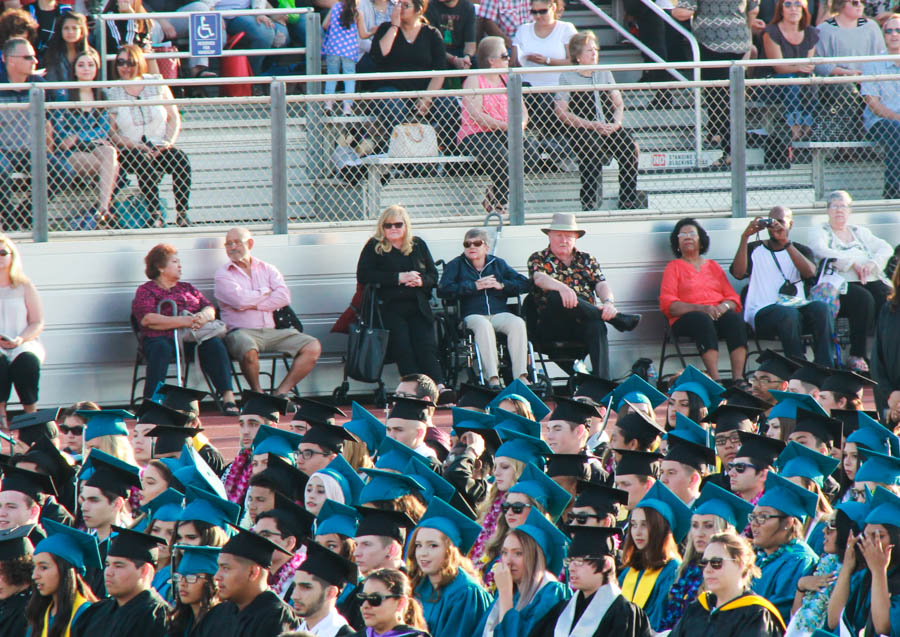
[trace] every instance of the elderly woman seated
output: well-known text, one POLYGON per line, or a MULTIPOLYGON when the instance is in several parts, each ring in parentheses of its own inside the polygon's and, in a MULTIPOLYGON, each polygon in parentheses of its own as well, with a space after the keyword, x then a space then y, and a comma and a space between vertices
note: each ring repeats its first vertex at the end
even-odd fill
POLYGON ((523 319, 507 311, 507 298, 527 292, 529 288, 529 279, 514 271, 503 259, 489 254, 490 245, 488 236, 484 229, 474 227, 466 233, 463 243, 464 252, 446 265, 437 292, 439 297, 459 300, 466 326, 474 332, 476 346, 479 350, 482 368, 490 386, 499 386, 498 358, 496 347, 496 330, 506 335, 512 366, 512 376, 527 381, 527 343, 526 326, 523 319))

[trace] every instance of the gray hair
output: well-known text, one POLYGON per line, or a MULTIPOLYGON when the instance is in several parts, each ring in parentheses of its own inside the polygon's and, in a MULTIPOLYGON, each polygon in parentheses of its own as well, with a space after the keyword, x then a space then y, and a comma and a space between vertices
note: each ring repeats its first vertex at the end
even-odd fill
POLYGON ((849 206, 851 205, 853 200, 849 192, 842 190, 835 190, 828 194, 826 198, 827 208, 831 208, 833 203, 838 201, 845 202, 849 206))
POLYGON ((4 44, 2 50, 2 54, 5 59, 9 57, 21 46, 27 46, 31 43, 26 38, 18 37, 7 40, 4 44))
POLYGON ((464 240, 468 240, 479 239, 483 240, 490 247, 490 240, 488 234, 485 229, 476 227, 471 229, 467 231, 464 237, 464 240))
POLYGON ((477 61, 479 69, 486 69, 490 67, 489 60, 495 58, 506 52, 506 46, 504 40, 498 36, 487 36, 480 41, 477 48, 477 61))

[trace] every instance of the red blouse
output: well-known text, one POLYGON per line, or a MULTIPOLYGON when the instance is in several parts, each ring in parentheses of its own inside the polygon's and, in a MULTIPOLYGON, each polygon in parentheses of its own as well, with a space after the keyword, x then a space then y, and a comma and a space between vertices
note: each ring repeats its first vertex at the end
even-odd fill
POLYGON ((736 309, 740 312, 740 298, 729 282, 724 271, 718 263, 709 259, 704 260, 699 271, 692 265, 681 259, 675 259, 668 264, 663 274, 659 298, 661 311, 665 314, 671 326, 679 317, 673 317, 669 311, 671 304, 677 301, 693 304, 716 305, 726 300, 733 301, 736 305, 736 309))
MULTIPOLYGON (((160 301, 170 299, 175 301, 179 314, 185 311, 195 313, 211 304, 199 290, 189 283, 179 282, 170 289, 166 290, 152 280, 142 284, 137 290, 132 305, 132 312, 139 323, 146 314, 157 313, 157 308, 160 301)), ((159 331, 141 327, 141 333, 144 338, 163 336, 172 338, 173 330, 159 331)), ((171 307, 167 305, 162 314, 171 315, 171 307)))

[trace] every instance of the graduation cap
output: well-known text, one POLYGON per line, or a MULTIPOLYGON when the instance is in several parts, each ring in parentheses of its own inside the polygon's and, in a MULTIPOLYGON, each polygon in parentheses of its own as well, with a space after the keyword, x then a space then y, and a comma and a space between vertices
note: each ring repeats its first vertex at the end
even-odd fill
POLYGON ((702 473, 705 467, 716 463, 716 450, 704 445, 699 445, 682 438, 674 437, 668 439, 667 453, 663 460, 674 461, 693 468, 702 473))
POLYGON ((546 475, 552 478, 564 476, 574 477, 580 480, 589 480, 592 474, 592 469, 590 463, 591 459, 596 459, 596 456, 581 453, 577 454, 561 454, 555 453, 547 458, 546 469, 546 475))
POLYGON ((494 415, 456 407, 452 407, 453 426, 452 433, 459 437, 468 432, 476 433, 484 439, 486 451, 489 451, 493 456, 501 442, 494 428, 496 419, 494 415))
POLYGON ((847 395, 855 395, 862 391, 864 387, 877 385, 877 383, 871 379, 849 370, 828 370, 829 374, 820 387, 820 391, 831 391, 847 395))
POLYGON ((793 357, 789 358, 800 365, 791 375, 788 380, 797 380, 815 386, 817 389, 821 387, 828 374, 828 370, 824 367, 803 359, 793 357))
POLYGON ((221 550, 219 547, 186 545, 175 545, 172 550, 180 554, 177 567, 175 572, 181 575, 185 575, 206 574, 213 575, 217 572, 218 568, 217 560, 221 550))
POLYGON ((567 547, 570 542, 569 538, 564 534, 540 512, 532 507, 526 519, 516 530, 527 534, 536 542, 541 549, 544 556, 547 571, 551 573, 559 573, 562 569, 567 547))
POLYGON ((637 504, 635 508, 650 508, 660 513, 667 522, 676 542, 680 544, 690 529, 693 512, 681 499, 660 481, 656 481, 637 504))
POLYGON ((531 390, 529 386, 517 378, 505 388, 489 403, 489 407, 497 407, 504 400, 508 398, 514 400, 518 399, 529 404, 536 421, 541 422, 550 412, 549 407, 531 390))
POLYGON ((33 500, 42 501, 41 494, 57 495, 52 478, 48 475, 27 470, 11 465, 0 465, 3 475, 1 492, 13 491, 25 494, 33 500))
POLYGON ((612 391, 604 396, 599 402, 608 403, 609 399, 613 399, 612 407, 613 411, 619 411, 625 402, 648 404, 654 409, 667 400, 665 395, 636 374, 632 375, 612 391))
POLYGON ((626 505, 628 500, 628 492, 591 481, 581 480, 577 482, 576 491, 577 495, 573 507, 593 507, 600 515, 615 514, 618 509, 617 505, 626 505))
POLYGON ((240 518, 241 506, 226 499, 220 497, 203 489, 192 486, 187 486, 186 495, 187 504, 179 515, 179 521, 201 521, 227 530, 230 525, 237 524, 240 518))
POLYGON ((441 532, 458 548, 461 554, 466 555, 474 544, 482 529, 480 525, 463 514, 442 500, 433 498, 416 528, 432 528, 441 532))
POLYGON ((342 455, 338 455, 331 460, 327 466, 312 475, 320 474, 325 475, 333 479, 340 488, 343 494, 345 503, 351 505, 356 504, 365 483, 359 476, 356 470, 346 461, 342 455))
POLYGON ((591 418, 602 416, 599 410, 595 405, 567 398, 555 397, 556 406, 549 416, 549 420, 554 421, 562 421, 577 424, 587 425, 591 418))
POLYGON ((156 389, 155 396, 159 394, 162 398, 161 402, 163 405, 191 415, 192 419, 198 417, 200 412, 199 407, 200 401, 207 396, 209 392, 201 390, 192 389, 170 384, 163 384, 156 389))
POLYGON ((527 435, 515 430, 498 427, 496 431, 503 442, 495 454, 495 458, 506 457, 512 458, 525 463, 532 462, 539 466, 543 466, 544 462, 543 457, 552 455, 552 451, 546 443, 539 438, 527 435))
POLYGON ((713 448, 714 442, 711 432, 688 417, 677 411, 675 427, 666 434, 667 440, 670 442, 686 441, 704 447, 713 448))
POLYGON ((737 530, 743 530, 747 525, 749 516, 753 511, 753 505, 731 492, 718 486, 708 480, 704 485, 699 496, 692 506, 693 513, 699 515, 715 515, 724 520, 737 530))
POLYGON ((141 488, 139 467, 130 464, 118 459, 95 448, 90 453, 81 473, 84 474, 86 468, 92 469, 89 476, 84 481, 84 485, 94 487, 107 492, 113 493, 120 497, 127 498, 131 486, 141 488))
POLYGON ((774 462, 780 476, 787 478, 794 477, 804 477, 815 482, 820 488, 824 486, 825 478, 831 475, 840 463, 840 461, 829 456, 821 454, 798 443, 791 441, 774 462))
POLYGON ((351 419, 344 424, 345 429, 356 435, 358 439, 365 443, 369 454, 373 454, 379 447, 386 436, 386 429, 384 424, 376 417, 363 407, 354 401, 352 404, 352 414, 351 419))
POLYGON ((623 541, 624 535, 623 529, 615 527, 591 527, 576 525, 566 526, 566 530, 570 535, 572 540, 568 550, 568 558, 579 557, 585 558, 609 556, 615 557, 623 541))
POLYGON ((571 500, 570 494, 556 482, 532 463, 527 463, 524 468, 517 482, 509 489, 508 493, 520 493, 530 497, 539 504, 551 517, 554 522, 558 520, 571 500))
POLYGON ((102 565, 96 536, 84 532, 47 519, 41 523, 48 536, 34 547, 34 554, 49 553, 64 560, 75 568, 80 574, 84 575, 87 568, 102 569, 102 565))
POLYGON ((604 403, 609 402, 607 398, 610 393, 615 391, 620 383, 589 374, 577 372, 570 378, 569 383, 572 388, 571 394, 573 398, 578 397, 586 397, 591 399, 597 403, 604 403))
POLYGON ((158 556, 157 547, 161 544, 166 544, 166 539, 113 525, 111 528, 114 533, 110 539, 107 557, 119 557, 137 561, 155 564, 158 556))
POLYGON ((293 465, 294 455, 303 439, 303 435, 268 425, 260 425, 251 445, 254 455, 274 454, 290 460, 293 465))
POLYGON ((539 438, 541 434, 541 426, 539 421, 526 418, 513 412, 507 411, 498 407, 492 407, 491 412, 495 417, 495 429, 502 428, 509 430, 514 430, 520 433, 533 437, 539 438))
POLYGON ((56 439, 58 435, 58 430, 55 425, 60 411, 60 408, 48 408, 29 413, 22 413, 12 418, 9 422, 9 430, 19 430, 19 438, 23 443, 31 445, 41 438, 56 439))
POLYGON ((304 473, 278 455, 269 452, 267 467, 252 478, 255 483, 281 493, 295 500, 302 499, 309 477, 304 473))
POLYGON ((462 383, 459 390, 456 405, 460 408, 469 408, 473 409, 486 410, 491 401, 500 393, 499 390, 481 385, 466 383, 462 383))
POLYGON ((128 436, 128 430, 124 419, 133 419, 134 415, 126 410, 116 409, 107 409, 105 410, 77 410, 76 413, 86 421, 86 425, 84 435, 85 442, 89 441, 100 436, 109 435, 119 435, 128 436))
POLYGON ((831 409, 829 415, 833 418, 840 420, 843 426, 842 430, 842 434, 845 439, 853 433, 857 431, 860 425, 860 414, 864 414, 876 422, 878 422, 878 415, 876 411, 867 411, 852 409, 831 409))
POLYGON ((257 416, 271 422, 278 423, 280 415, 285 414, 290 403, 289 399, 253 391, 247 390, 242 393, 243 402, 241 410, 241 415, 252 415, 257 416))
POLYGON ((661 453, 619 449, 613 449, 622 456, 616 464, 615 471, 615 475, 634 475, 651 476, 656 477, 659 473, 659 463, 664 457, 661 453))
POLYGON ((355 563, 319 544, 311 540, 307 540, 304 544, 306 548, 306 556, 303 562, 298 566, 296 570, 306 572, 340 589, 347 583, 356 583, 358 576, 358 571, 355 563))
POLYGON ((375 467, 379 469, 401 472, 412 457, 419 454, 413 449, 391 437, 385 437, 378 449, 377 458, 375 467))
POLYGON ((900 525, 900 498, 889 490, 882 487, 878 486, 874 492, 871 504, 871 509, 864 520, 866 524, 873 524, 888 525, 896 527, 900 525))
POLYGON ((872 482, 890 485, 900 485, 900 458, 894 457, 859 447, 858 453, 866 459, 859 468, 855 477, 855 482, 872 482))
POLYGON ((404 469, 403 473, 408 476, 413 478, 422 486, 424 490, 423 494, 426 501, 430 501, 435 496, 449 503, 456 491, 455 487, 441 476, 434 471, 420 458, 412 457, 404 469))
POLYGON ((828 416, 798 408, 794 430, 794 433, 801 432, 806 432, 812 434, 827 444, 840 446, 842 439, 842 424, 840 420, 832 418, 828 416))
POLYGON ((35 526, 29 524, 20 526, 12 530, 8 533, 0 536, 0 562, 6 562, 21 557, 32 555, 34 551, 33 545, 28 535, 34 530, 35 526))
MULTIPOLYGON (((893 456, 900 456, 900 438, 886 427, 863 412, 856 412, 848 411, 847 414, 854 414, 859 427, 847 437, 847 442, 852 442, 862 447, 893 456)), ((846 410, 832 410, 833 415, 838 411, 844 412, 846 410)))
POLYGON ((798 409, 803 409, 807 411, 827 416, 828 414, 820 404, 810 395, 791 392, 784 392, 776 390, 770 390, 770 393, 777 402, 769 413, 769 418, 787 418, 796 419, 798 409))
POLYGON ((766 349, 757 358, 757 372, 767 372, 784 381, 789 380, 792 375, 801 365, 785 356, 770 349, 766 349))
POLYGON ((200 428, 179 426, 157 425, 147 432, 146 436, 156 439, 153 449, 153 455, 156 456, 167 454, 179 453, 186 444, 190 444, 189 440, 204 430, 200 428))
POLYGON ((76 472, 71 460, 65 455, 47 437, 40 437, 20 459, 33 463, 48 473, 53 479, 55 484, 64 484, 72 478, 76 472))
POLYGON ((739 431, 741 445, 734 458, 743 457, 749 458, 761 468, 772 466, 775 460, 784 449, 786 445, 783 441, 765 436, 754 434, 749 432, 739 431))
POLYGON ((660 437, 665 434, 665 430, 649 417, 640 410, 634 409, 627 414, 616 419, 615 426, 625 433, 628 438, 647 439, 651 439, 655 437, 660 437))
POLYGON ((405 537, 405 531, 414 527, 416 523, 404 513, 400 511, 385 510, 362 506, 357 506, 356 509, 361 518, 356 533, 355 537, 361 537, 369 535, 387 537, 395 540, 402 545, 405 537))
POLYGON ((292 557, 293 554, 279 546, 270 540, 245 529, 232 525, 232 529, 236 532, 225 544, 221 549, 220 554, 229 554, 244 558, 266 569, 271 567, 273 554, 276 550, 292 557))
POLYGON ((680 375, 678 376, 669 390, 669 395, 676 391, 683 391, 693 393, 698 396, 707 408, 711 409, 718 400, 719 396, 725 392, 725 388, 721 385, 692 365, 688 365, 680 375))
POLYGON ((146 424, 163 425, 184 428, 187 424, 193 420, 191 414, 177 410, 171 407, 160 404, 149 399, 144 399, 137 413, 137 422, 140 424, 146 424))
POLYGON ((872 492, 865 486, 864 491, 865 500, 861 502, 854 500, 848 500, 835 505, 835 525, 840 529, 845 528, 857 534, 860 533, 865 526, 865 521, 872 507, 872 492))
POLYGON ((394 418, 421 422, 423 423, 427 422, 429 410, 434 405, 431 401, 415 398, 403 397, 397 396, 388 416, 387 421, 394 418))
POLYGON ((769 409, 770 405, 769 403, 740 388, 735 385, 731 385, 719 398, 726 404, 733 406, 738 406, 754 408, 764 412, 769 409))
POLYGON ((802 522, 808 517, 815 516, 818 499, 818 495, 770 471, 767 475, 764 493, 757 503, 758 507, 768 506, 788 516, 796 518, 802 522))
POLYGON ((275 505, 272 510, 280 522, 287 527, 287 531, 286 535, 294 536, 299 543, 302 539, 311 537, 316 517, 296 502, 276 491, 275 494, 275 505))
POLYGON ((147 513, 148 520, 158 520, 168 522, 179 521, 183 508, 184 494, 172 488, 168 488, 140 508, 147 513))
POLYGON ((718 406, 704 418, 704 422, 710 422, 715 424, 715 435, 742 429, 746 431, 750 431, 758 420, 759 416, 765 410, 753 407, 723 403, 718 406))
POLYGON ((300 398, 296 400, 297 410, 294 414, 293 421, 303 421, 310 424, 329 425, 334 425, 336 417, 346 418, 346 414, 339 408, 325 403, 307 398, 300 398))
POLYGON ((332 451, 337 454, 342 453, 344 441, 358 441, 359 439, 351 432, 341 426, 330 424, 324 424, 316 422, 311 422, 308 430, 301 438, 300 443, 307 443, 319 445, 322 449, 332 451))
POLYGON ((359 518, 357 511, 354 507, 339 503, 330 499, 326 499, 319 511, 315 525, 317 535, 337 534, 346 537, 356 537, 359 518))
POLYGON ((192 485, 226 499, 227 495, 222 481, 209 466, 206 462, 192 446, 184 445, 179 461, 182 467, 173 472, 174 477, 185 487, 192 485))
POLYGON ((363 468, 359 470, 370 478, 362 491, 359 498, 360 504, 366 504, 374 501, 393 500, 408 494, 417 493, 424 496, 425 488, 418 479, 398 473, 376 469, 363 468))

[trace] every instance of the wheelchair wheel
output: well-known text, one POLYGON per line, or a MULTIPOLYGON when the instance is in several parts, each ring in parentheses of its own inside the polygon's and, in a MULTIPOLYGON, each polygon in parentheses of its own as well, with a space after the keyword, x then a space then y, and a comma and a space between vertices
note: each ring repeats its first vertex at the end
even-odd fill
POLYGON ((348 397, 349 387, 349 382, 345 381, 340 385, 334 389, 332 395, 335 405, 345 405, 348 397))
POLYGON ((553 388, 551 379, 547 375, 540 371, 537 375, 537 381, 530 387, 535 394, 543 400, 546 400, 553 396, 553 388))

